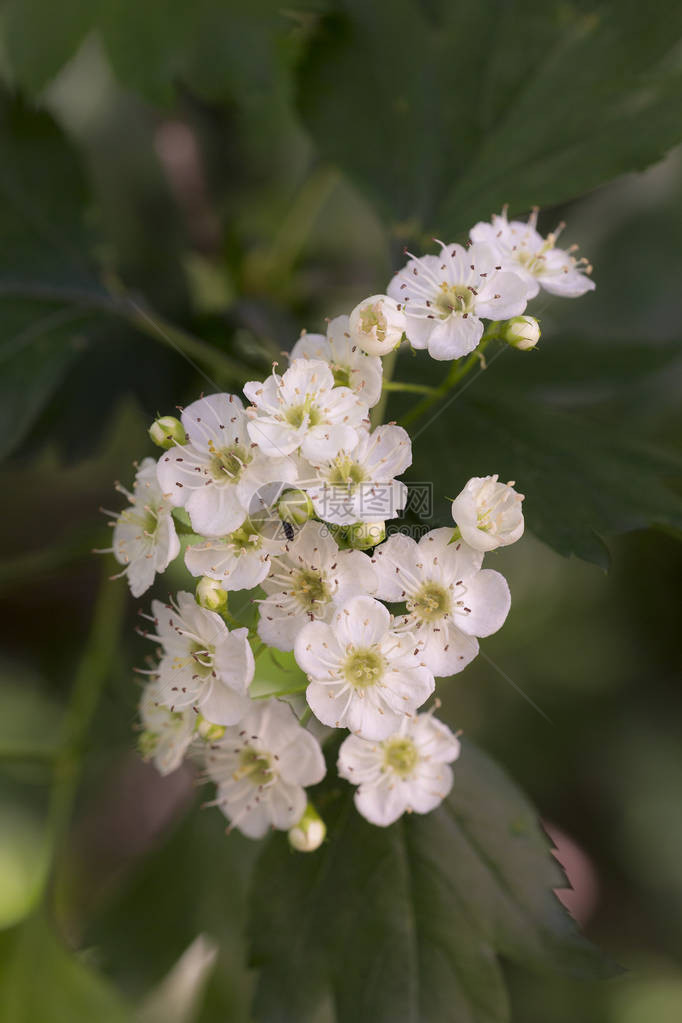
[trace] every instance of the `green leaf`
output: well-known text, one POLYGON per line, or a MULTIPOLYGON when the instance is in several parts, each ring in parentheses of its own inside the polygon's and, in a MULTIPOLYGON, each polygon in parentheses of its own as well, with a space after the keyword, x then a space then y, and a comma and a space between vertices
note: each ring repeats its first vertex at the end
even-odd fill
POLYGON ((84 222, 87 194, 78 158, 50 116, 28 108, 19 100, 0 94, 0 129, 4 141, 0 155, 0 333, 0 458, 18 447, 88 341, 86 328, 92 320, 92 314, 77 308, 65 308, 57 296, 59 286, 100 291, 88 257, 88 235, 84 222), (20 298, 29 279, 35 287, 47 284, 56 291, 54 302, 37 302, 26 296, 20 298))
POLYGON ((6 1023, 69 1023, 79 1020, 91 1020, 100 1023, 129 1023, 132 1014, 112 988, 93 970, 66 949, 41 917, 34 917, 15 929, 0 935, 0 1018, 6 1023))
POLYGON ((16 81, 31 94, 38 94, 73 55, 92 26, 92 12, 95 0, 71 0, 58 6, 47 3, 43 0, 8 0, 3 6, 0 23, 16 81))
POLYGON ((682 33, 682 8, 675 8, 658 20, 637 0, 614 4, 555 0, 497 0, 483 5, 462 0, 433 0, 426 4, 405 0, 368 4, 360 0, 338 0, 337 14, 324 20, 311 38, 299 78, 299 105, 304 121, 323 156, 345 170, 404 235, 426 232, 452 236, 509 202, 515 210, 562 202, 630 170, 641 169, 655 161, 682 138, 678 109, 682 75, 675 49, 682 33))
POLYGON ((249 691, 252 698, 280 697, 302 692, 306 689, 309 680, 299 667, 292 652, 282 652, 268 648, 259 655, 256 661, 256 670, 254 680, 249 691))
POLYGON ((210 979, 207 1001, 215 1012, 205 1018, 235 1021, 246 1019, 250 985, 244 960, 243 935, 245 912, 245 894, 251 867, 259 846, 236 833, 226 834, 226 820, 216 807, 201 809, 197 806, 182 819, 170 836, 164 834, 157 847, 116 882, 107 895, 106 903, 91 910, 86 939, 94 944, 107 971, 130 998, 138 999, 149 995, 200 933, 219 946, 217 966, 210 979))
POLYGON ((525 497, 524 513, 528 527, 540 538, 564 556, 572 554, 608 568, 608 553, 601 538, 655 525, 682 529, 682 497, 667 486, 665 481, 682 475, 682 457, 629 435, 626 427, 601 422, 598 415, 561 409, 536 397, 521 381, 517 390, 506 386, 502 365, 490 366, 487 372, 440 405, 413 433, 414 463, 419 466, 420 478, 434 482, 436 493, 436 516, 446 515, 444 498, 454 498, 469 477, 499 473, 504 480, 514 480, 525 497), (455 458, 444 467, 439 451, 453 443, 455 458))
POLYGON ((333 1003, 338 1023, 378 1023, 398 1019, 407 1023, 502 1023, 510 1018, 508 1000, 499 960, 501 956, 535 971, 562 971, 581 978, 609 973, 601 956, 581 935, 551 890, 567 884, 532 806, 499 767, 468 741, 456 766, 454 789, 440 808, 428 815, 403 818, 387 830, 371 826, 355 812, 348 787, 332 776, 316 799, 330 829, 327 843, 314 855, 292 855, 283 836, 272 837, 258 862, 252 885, 250 935, 253 964, 261 968, 254 1010, 259 1021, 311 1022, 323 1005, 333 1003))
MULTIPOLYGON (((143 6, 126 0, 71 0, 60 12, 47 0, 7 0, 0 23, 14 79, 33 95, 39 94, 63 67, 90 33, 97 33, 116 75, 125 88, 135 90, 152 102, 169 106, 177 97, 178 85, 188 85, 204 98, 234 99, 248 107, 281 85, 281 70, 285 64, 282 41, 295 36, 296 16, 284 13, 276 0, 255 0, 247 6, 218 0, 199 0, 191 5, 173 0, 147 0, 143 6)), ((311 4, 298 3, 297 13, 311 4)))

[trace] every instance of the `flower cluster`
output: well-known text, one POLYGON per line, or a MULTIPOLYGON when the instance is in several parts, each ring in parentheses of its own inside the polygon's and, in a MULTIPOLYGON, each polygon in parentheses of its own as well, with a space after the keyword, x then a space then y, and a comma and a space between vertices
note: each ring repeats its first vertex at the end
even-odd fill
POLYGON ((424 706, 434 694, 437 679, 458 673, 478 655, 479 639, 500 630, 510 609, 510 591, 502 574, 482 565, 485 554, 519 539, 523 532, 522 495, 495 475, 471 478, 452 503, 452 524, 430 530, 418 540, 398 530, 386 538, 386 522, 399 517, 408 496, 401 476, 412 462, 411 438, 402 426, 373 422, 385 383, 382 358, 404 342, 439 359, 457 359, 475 350, 486 333, 523 350, 535 346, 539 336, 538 322, 524 312, 541 287, 557 295, 578 296, 593 287, 588 265, 556 247, 557 232, 543 240, 534 223, 509 222, 505 213, 473 228, 469 245, 442 244, 439 255, 411 256, 384 293, 364 300, 349 315, 330 320, 326 335, 303 333, 292 349, 288 365, 244 386, 244 398, 222 392, 199 398, 182 411, 181 421, 166 415, 151 425, 150 437, 164 452, 140 463, 127 508, 114 517, 112 551, 137 598, 181 552, 196 591, 183 590, 167 603, 154 599, 144 633, 156 648, 140 704, 140 749, 164 774, 175 770, 186 756, 196 760, 217 789, 214 802, 243 834, 257 839, 271 827, 289 831, 292 846, 308 851, 321 843, 325 826, 305 792, 324 778, 325 763, 318 737, 330 728, 349 731, 338 752, 338 774, 355 786, 356 809, 375 825, 387 826, 405 812, 428 813, 447 795, 454 781, 450 765, 461 753, 458 738, 424 706), (292 700, 252 696, 256 658, 266 648, 291 652, 307 679, 305 712, 297 718, 292 700), (227 603, 232 591, 247 591, 259 610, 250 629, 233 618, 227 603))

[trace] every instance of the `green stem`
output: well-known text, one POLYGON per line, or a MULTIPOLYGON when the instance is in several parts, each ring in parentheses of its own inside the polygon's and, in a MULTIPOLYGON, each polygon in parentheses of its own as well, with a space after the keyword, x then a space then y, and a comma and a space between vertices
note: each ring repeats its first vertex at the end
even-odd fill
POLYGON ((280 282, 287 280, 323 207, 340 178, 337 169, 329 165, 319 165, 302 184, 269 248, 264 252, 255 253, 250 270, 252 283, 270 288, 280 282))
POLYGON ((0 763, 29 763, 52 764, 56 760, 59 751, 54 748, 35 746, 18 746, 16 747, 0 748, 0 763))
POLYGON ((371 410, 370 417, 371 428, 375 428, 383 422, 385 412, 388 399, 389 386, 394 372, 398 354, 399 346, 383 358, 383 378, 381 395, 378 404, 371 410))
POLYGON ((401 420, 401 425, 406 426, 414 422, 425 414, 454 388, 475 367, 480 364, 485 365, 482 359, 483 352, 490 342, 498 336, 499 326, 498 322, 493 322, 488 327, 475 351, 470 354, 466 359, 453 362, 449 373, 441 384, 434 392, 412 407, 401 420))
POLYGON ((384 390, 391 392, 400 392, 424 394, 435 394, 437 389, 431 385, 413 384, 400 381, 388 381, 384 383, 384 390))
POLYGON ((99 587, 88 639, 75 678, 63 725, 63 739, 54 761, 53 782, 48 817, 48 835, 52 858, 53 879, 56 862, 70 823, 83 764, 83 757, 93 719, 105 684, 116 656, 126 602, 127 588, 120 583, 114 585, 109 579, 108 565, 99 587))
POLYGON ((299 719, 299 723, 301 726, 305 726, 312 716, 312 711, 310 707, 306 706, 299 719))
POLYGON ((238 382, 244 382, 253 378, 254 371, 191 333, 167 320, 147 305, 127 294, 115 295, 101 292, 47 285, 37 282, 10 282, 0 284, 0 297, 25 297, 41 302, 76 306, 86 311, 100 312, 123 319, 142 333, 175 349, 191 362, 197 361, 223 379, 238 382))

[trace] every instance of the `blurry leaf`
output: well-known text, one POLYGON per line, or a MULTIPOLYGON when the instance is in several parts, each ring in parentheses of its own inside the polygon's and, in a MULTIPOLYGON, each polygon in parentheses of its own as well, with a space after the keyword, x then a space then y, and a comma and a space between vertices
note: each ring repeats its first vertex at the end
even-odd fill
POLYGON ((329 841, 314 855, 292 855, 284 835, 273 836, 260 857, 252 883, 250 934, 253 963, 261 969, 254 1013, 259 1021, 308 1022, 331 995, 338 1023, 396 1019, 410 1023, 439 1023, 447 1019, 475 1023, 500 1023, 509 1019, 508 999, 498 956, 538 971, 561 971, 578 976, 603 976, 609 971, 599 954, 581 935, 551 890, 566 882, 528 800, 487 756, 467 742, 455 769, 455 788, 441 807, 429 815, 405 817, 387 830, 369 825, 355 812, 348 788, 333 777, 316 800, 329 826, 329 841))
POLYGON ((92 916, 87 937, 97 948, 105 970, 130 997, 137 999, 148 994, 166 975, 200 933, 218 945, 218 962, 209 982, 207 998, 216 1009, 215 1019, 238 1022, 245 1018, 249 987, 246 965, 243 959, 243 938, 245 890, 252 861, 259 847, 235 832, 226 835, 226 820, 217 808, 201 809, 197 807, 179 825, 173 834, 109 892, 106 906, 92 916))
MULTIPOLYGON (((70 0, 59 14, 50 0, 7 0, 2 21, 11 68, 17 81, 33 94, 39 93, 74 54, 87 35, 97 30, 117 76, 125 87, 136 91, 152 102, 164 105, 174 101, 178 85, 186 84, 207 98, 221 99, 234 98, 248 106, 264 92, 271 91, 279 84, 278 67, 282 62, 280 39, 293 33, 295 16, 284 14, 277 0, 254 0, 248 5, 222 0, 198 0, 193 5, 165 0, 147 0, 143 6, 130 0, 70 0)), ((310 6, 310 2, 297 4, 297 10, 310 6)))
POLYGON ((88 340, 82 331, 93 315, 76 308, 64 308, 56 294, 59 287, 99 289, 88 259, 88 239, 84 223, 87 195, 77 157, 49 115, 26 108, 20 101, 0 93, 0 132, 4 141, 0 153, 0 315, 0 457, 16 449, 88 340), (22 294, 28 281, 34 286, 48 286, 55 289, 55 299, 49 302, 13 297, 22 294))
POLYGON ((666 486, 663 480, 682 475, 682 457, 629 437, 625 430, 572 411, 562 411, 519 390, 506 388, 502 365, 496 365, 424 421, 414 434, 414 460, 423 479, 433 481, 440 497, 454 498, 469 477, 499 473, 504 480, 515 480, 520 491, 525 494, 524 513, 529 529, 564 556, 575 555, 608 567, 608 553, 600 538, 658 524, 682 530, 682 498, 666 486), (444 466, 440 452, 455 440, 454 461, 444 466))
POLYGON ((419 230, 452 236, 509 202, 515 210, 562 202, 629 170, 645 168, 682 138, 679 114, 682 74, 676 49, 682 30, 682 8, 669 9, 665 18, 654 18, 638 0, 627 0, 617 5, 592 1, 522 0, 472 4, 464 0, 432 0, 422 5, 410 0, 368 4, 360 0, 337 0, 338 14, 323 21, 311 40, 300 72, 299 104, 305 122, 325 159, 340 165, 367 192, 391 223, 401 222, 405 235, 419 230))
POLYGON ((5 0, 2 11, 1 23, 14 75, 18 83, 31 94, 38 94, 73 55, 89 30, 94 0, 72 0, 60 5, 47 3, 43 0, 5 0))
POLYGON ((132 1014, 105 981, 64 947, 41 917, 34 917, 19 927, 0 936, 0 1018, 6 1023, 73 1023, 80 1020, 101 1023, 129 1023, 132 1014))
POLYGON ((271 696, 276 696, 280 697, 305 691, 309 680, 299 667, 292 652, 282 652, 268 648, 256 659, 256 670, 254 680, 249 691, 251 696, 255 698, 263 698, 271 696))
POLYGON ((0 930, 18 923, 34 908, 42 893, 49 862, 45 823, 37 814, 19 804, 18 798, 7 798, 6 792, 0 792, 0 930))
POLYGON ((207 981, 215 965, 217 951, 217 946, 203 935, 199 935, 182 955, 169 973, 144 1001, 139 1013, 139 1023, 194 1023, 204 994, 207 981))

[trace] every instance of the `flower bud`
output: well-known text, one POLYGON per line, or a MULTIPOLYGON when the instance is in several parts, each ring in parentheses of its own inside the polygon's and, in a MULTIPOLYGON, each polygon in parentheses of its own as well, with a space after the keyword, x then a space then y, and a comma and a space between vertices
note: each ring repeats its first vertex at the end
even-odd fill
POLYGON ((532 349, 536 346, 541 336, 540 325, 533 316, 521 315, 507 321, 502 336, 510 345, 523 351, 532 349))
POLYGON ((385 355, 391 352, 400 344, 406 325, 405 315, 400 305, 393 299, 385 295, 374 295, 366 299, 355 307, 349 317, 349 328, 353 341, 364 351, 370 355, 385 355))
POLYGON ((168 449, 177 445, 184 445, 187 441, 187 437, 182 423, 176 418, 172 416, 164 416, 155 420, 149 429, 148 433, 152 441, 159 447, 163 449, 168 449))
POLYGON ((355 523, 347 527, 346 536, 347 542, 350 547, 354 549, 365 550, 373 547, 382 542, 386 537, 385 521, 376 521, 374 522, 361 522, 355 523))
POLYGON ((290 829, 288 833, 289 842, 293 849, 302 852, 312 852, 319 848, 326 836, 326 825, 311 803, 308 803, 303 815, 297 825, 290 829))
POLYGON ((218 741, 223 738, 226 730, 225 726, 216 724, 209 721, 201 715, 198 715, 198 719, 196 725, 196 733, 205 741, 209 743, 218 741))
POLYGON ((202 576, 197 585, 196 590, 196 601, 202 607, 211 611, 219 612, 227 607, 227 593, 222 587, 218 581, 206 576, 202 576))
POLYGON ((314 510, 312 502, 308 494, 301 490, 293 489, 284 492, 277 504, 277 511, 282 520, 292 525, 302 525, 314 515, 314 510))

